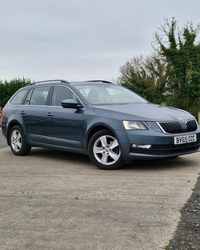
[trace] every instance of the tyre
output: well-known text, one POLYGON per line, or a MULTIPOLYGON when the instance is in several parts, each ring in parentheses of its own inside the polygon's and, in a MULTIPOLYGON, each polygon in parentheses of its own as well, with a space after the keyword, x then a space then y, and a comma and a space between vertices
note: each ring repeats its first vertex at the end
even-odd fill
POLYGON ((11 130, 9 136, 9 140, 11 149, 14 154, 19 156, 28 154, 30 151, 31 147, 26 143, 22 129, 21 130, 20 126, 16 125, 11 130))
POLYGON ((105 129, 99 131, 93 135, 89 142, 88 148, 89 156, 93 164, 97 166, 98 168, 106 170, 110 170, 119 169, 124 163, 121 156, 121 151, 120 146, 118 141, 109 130, 105 129))

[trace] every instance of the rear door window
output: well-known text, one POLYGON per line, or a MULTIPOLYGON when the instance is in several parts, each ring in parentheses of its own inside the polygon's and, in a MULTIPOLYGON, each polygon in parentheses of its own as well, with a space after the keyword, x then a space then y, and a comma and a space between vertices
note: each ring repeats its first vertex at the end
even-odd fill
POLYGON ((46 105, 47 97, 49 93, 50 87, 51 86, 42 86, 44 87, 39 87, 34 89, 33 93, 30 100, 30 105, 46 105))

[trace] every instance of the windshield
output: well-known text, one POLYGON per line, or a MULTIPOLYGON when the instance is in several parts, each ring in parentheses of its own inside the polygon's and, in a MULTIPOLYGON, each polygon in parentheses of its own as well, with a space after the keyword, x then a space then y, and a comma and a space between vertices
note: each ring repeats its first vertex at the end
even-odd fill
POLYGON ((118 85, 114 85, 112 84, 108 85, 100 84, 102 85, 99 84, 95 85, 79 85, 75 86, 82 95, 89 103, 93 105, 110 104, 115 104, 138 103, 147 103, 147 100, 144 99, 135 93, 125 88, 118 85))

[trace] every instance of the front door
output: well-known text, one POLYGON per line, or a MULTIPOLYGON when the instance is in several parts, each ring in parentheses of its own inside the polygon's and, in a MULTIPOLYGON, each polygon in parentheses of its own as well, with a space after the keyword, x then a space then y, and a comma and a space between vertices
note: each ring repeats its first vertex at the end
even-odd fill
POLYGON ((60 105, 62 101, 68 99, 73 99, 77 101, 77 98, 73 92, 66 86, 55 86, 52 97, 51 106, 48 106, 46 112, 47 118, 46 122, 47 126, 48 142, 50 144, 67 147, 76 148, 83 148, 83 110, 79 110, 71 108, 64 108, 60 105))

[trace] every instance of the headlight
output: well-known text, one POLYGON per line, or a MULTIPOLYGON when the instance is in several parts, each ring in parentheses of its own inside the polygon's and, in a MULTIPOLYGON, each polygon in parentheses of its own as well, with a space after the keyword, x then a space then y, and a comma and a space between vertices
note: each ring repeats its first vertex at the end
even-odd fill
POLYGON ((148 129, 144 126, 142 122, 136 121, 123 121, 123 124, 126 130, 146 130, 148 129))

